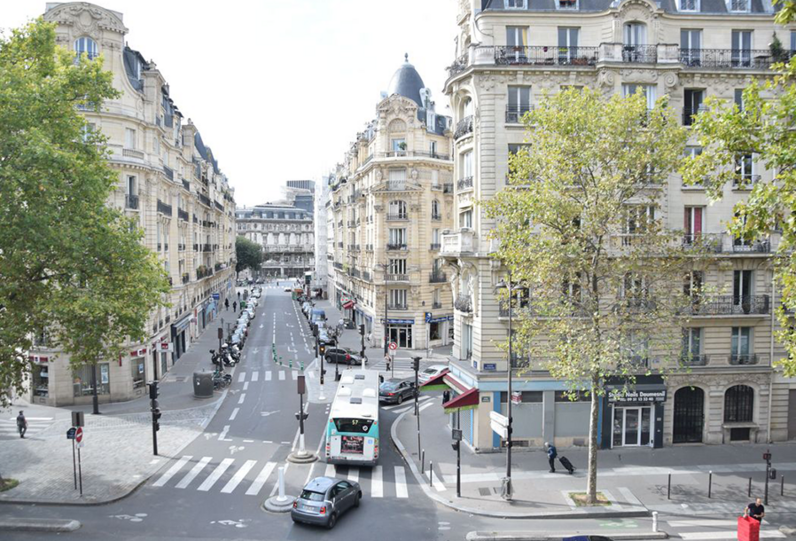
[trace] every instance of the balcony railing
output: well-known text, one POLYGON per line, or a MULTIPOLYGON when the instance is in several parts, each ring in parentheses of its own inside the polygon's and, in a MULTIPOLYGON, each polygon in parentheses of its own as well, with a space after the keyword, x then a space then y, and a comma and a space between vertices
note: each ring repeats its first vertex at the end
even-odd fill
POLYGON ((471 313, 473 308, 472 305, 472 297, 468 295, 460 295, 456 299, 454 303, 455 309, 461 312, 467 313, 471 313))
POLYGON ((187 180, 183 179, 181 179, 183 186, 185 190, 190 192, 190 184, 187 180))
POLYGON ((193 251, 198 252, 200 249, 200 245, 198 244, 193 244, 193 251))
POLYGON ((747 174, 743 174, 736 177, 733 181, 733 190, 751 190, 755 184, 757 184, 761 179, 760 175, 747 174))
POLYGON ((388 221, 403 221, 408 220, 408 214, 406 213, 388 213, 386 217, 387 222, 388 221))
POLYGON ((123 148, 122 152, 122 156, 125 157, 134 158, 143 160, 145 156, 144 152, 139 150, 128 148, 123 148))
POLYGON ((125 208, 137 210, 139 207, 139 199, 138 195, 126 194, 125 197, 125 208))
POLYGON ((442 234, 442 242, 441 255, 447 255, 456 256, 462 253, 474 253, 477 249, 477 243, 473 231, 461 231, 457 233, 442 234))
POLYGON ((163 171, 165 175, 168 179, 173 181, 174 179, 174 173, 172 169, 168 167, 164 166, 163 171))
POLYGON ((433 302, 432 305, 432 309, 441 309, 442 307, 442 302, 433 302))
POLYGON ((505 119, 506 123, 510 123, 517 124, 521 123, 524 115, 528 112, 532 110, 532 106, 528 105, 507 105, 506 108, 505 119))
POLYGON ((761 253, 766 254, 772 252, 772 241, 778 241, 778 235, 774 235, 770 238, 751 240, 741 239, 728 234, 716 234, 701 233, 697 234, 687 234, 683 236, 683 245, 686 247, 700 248, 714 253, 741 254, 748 253, 752 254, 761 253))
POLYGON ((682 121, 684 126, 689 126, 693 124, 694 118, 696 115, 707 110, 707 109, 704 105, 700 105, 700 106, 696 108, 686 107, 683 108, 683 116, 682 121))
POLYGON ((735 316, 744 315, 766 315, 770 313, 771 308, 770 303, 770 299, 768 295, 744 295, 740 296, 730 295, 725 296, 720 296, 704 298, 695 298, 690 306, 687 310, 688 313, 695 316, 714 316, 731 315, 735 316))
POLYGON ((439 221, 442 219, 442 215, 439 213, 432 213, 431 218, 431 220, 435 221, 439 221))
POLYGON ((390 282, 405 282, 409 280, 409 276, 406 274, 386 274, 385 277, 385 281, 390 282))
POLYGON ((204 244, 202 247, 202 252, 211 252, 212 250, 212 245, 210 244, 204 244))
POLYGON ((373 244, 366 244, 365 246, 365 250, 368 251, 373 251, 374 247, 373 244))
POLYGON ((362 274, 362 279, 369 282, 372 280, 371 275, 372 274, 368 271, 363 271, 362 274))
POLYGON ((182 276, 182 283, 184 284, 188 284, 190 280, 190 276, 189 273, 183 273, 182 276))
POLYGON ((183 252, 181 251, 185 251, 186 245, 184 244, 178 244, 178 251, 183 252))
POLYGON ((408 308, 406 304, 395 304, 391 303, 389 304, 388 305, 388 310, 407 310, 408 308))
MULTIPOLYGON (((770 50, 734 49, 692 49, 680 48, 679 53, 680 63, 687 68, 710 68, 733 69, 756 69, 765 70, 769 69, 773 61, 770 50)), ((782 60, 787 61, 787 53, 782 60)))
POLYGON ((386 245, 386 249, 391 251, 398 250, 406 250, 407 248, 407 244, 403 243, 389 243, 386 245))
POLYGON ((471 115, 464 118, 457 123, 454 133, 454 139, 458 139, 468 134, 473 132, 474 120, 473 116, 471 115))
POLYGON ((709 356, 705 354, 693 354, 689 355, 681 355, 681 364, 684 366, 707 366, 709 361, 709 356))
POLYGON ((728 359, 730 365, 754 365, 758 364, 760 359, 757 354, 748 354, 731 354, 728 359))
POLYGON ((462 191, 468 189, 473 188, 473 176, 469 176, 461 179, 457 181, 457 190, 462 191))
POLYGON ((179 219, 185 221, 189 221, 189 214, 186 210, 180 209, 178 207, 178 215, 179 219))
POLYGON ((644 64, 656 63, 658 58, 656 45, 622 45, 622 61, 628 63, 646 63, 644 64))
POLYGON ((201 193, 198 193, 197 195, 199 199, 200 202, 208 207, 212 207, 209 197, 201 193))
POLYGON ((347 222, 347 226, 350 228, 357 226, 355 220, 348 220, 347 222))
POLYGON ((344 244, 343 242, 338 242, 337 244, 338 248, 343 248, 344 244))
POLYGON ((173 210, 171 205, 168 205, 159 200, 157 202, 157 212, 170 216, 172 215, 173 210))
POLYGON ((429 275, 429 283, 445 283, 447 280, 447 275, 443 272, 431 272, 429 275))
POLYGON ((435 251, 436 251, 440 250, 441 246, 441 243, 431 243, 430 246, 430 250, 435 251))

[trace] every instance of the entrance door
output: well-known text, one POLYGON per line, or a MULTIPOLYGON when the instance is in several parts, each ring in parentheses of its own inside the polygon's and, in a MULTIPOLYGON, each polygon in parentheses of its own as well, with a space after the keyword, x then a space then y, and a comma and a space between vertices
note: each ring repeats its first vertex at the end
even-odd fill
POLYGON ((651 439, 652 429, 652 418, 651 407, 625 407, 625 408, 614 408, 614 417, 612 447, 625 446, 638 446, 649 445, 651 439))
POLYGON ((685 387, 680 389, 675 393, 674 400, 673 433, 673 443, 701 443, 703 438, 704 416, 704 392, 701 388, 693 387, 685 387))
POLYGON ((640 412, 640 408, 626 408, 624 411, 624 428, 623 432, 624 436, 623 446, 635 446, 639 445, 640 412))
POLYGON ((412 333, 411 326, 391 326, 389 329, 389 333, 390 341, 396 343, 399 348, 405 348, 412 349, 412 333))

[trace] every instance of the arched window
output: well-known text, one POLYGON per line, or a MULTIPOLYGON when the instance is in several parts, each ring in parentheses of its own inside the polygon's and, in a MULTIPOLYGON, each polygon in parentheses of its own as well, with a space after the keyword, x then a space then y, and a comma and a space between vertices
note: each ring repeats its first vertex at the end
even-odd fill
POLYGON ((407 219, 407 206, 405 201, 399 200, 393 200, 395 201, 390 201, 389 206, 388 219, 395 219, 402 220, 407 219))
POLYGON ((751 387, 744 385, 737 385, 729 388, 725 393, 724 406, 724 423, 743 422, 753 422, 754 391, 751 387))
POLYGON ((623 61, 628 62, 647 62, 654 61, 656 54, 655 48, 647 45, 647 25, 641 22, 629 22, 624 25, 624 36, 623 61))
POLYGON ((441 213, 439 201, 435 199, 435 200, 432 201, 432 205, 431 207, 432 211, 431 216, 433 220, 440 220, 441 218, 441 213))
POLYGON ((462 102, 462 112, 461 119, 473 115, 473 106, 471 98, 467 97, 462 102))
POLYGON ((75 43, 75 50, 78 56, 80 56, 84 53, 87 53, 89 60, 93 59, 98 56, 98 49, 97 45, 95 41, 88 37, 82 37, 77 39, 75 43))

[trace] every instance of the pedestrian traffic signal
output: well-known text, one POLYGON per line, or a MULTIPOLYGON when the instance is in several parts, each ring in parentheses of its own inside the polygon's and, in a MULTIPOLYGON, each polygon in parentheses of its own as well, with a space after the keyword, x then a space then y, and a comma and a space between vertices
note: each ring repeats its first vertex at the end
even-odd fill
POLYGON ((151 400, 153 400, 157 399, 159 395, 158 382, 156 380, 149 383, 149 396, 151 400))
POLYGON ((161 409, 155 408, 152 411, 152 415, 154 430, 158 432, 160 427, 159 422, 160 417, 161 419, 162 414, 160 410, 161 409))

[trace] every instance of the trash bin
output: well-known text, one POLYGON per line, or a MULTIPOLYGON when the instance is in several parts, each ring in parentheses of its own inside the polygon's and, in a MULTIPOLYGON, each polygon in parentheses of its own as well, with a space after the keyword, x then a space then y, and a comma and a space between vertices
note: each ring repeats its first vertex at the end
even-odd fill
POLYGON ((213 371, 202 370, 193 373, 193 385, 195 398, 212 398, 214 389, 213 384, 213 371))
POLYGON ((754 518, 748 517, 738 517, 738 530, 737 535, 738 541, 759 541, 760 522, 754 518))

